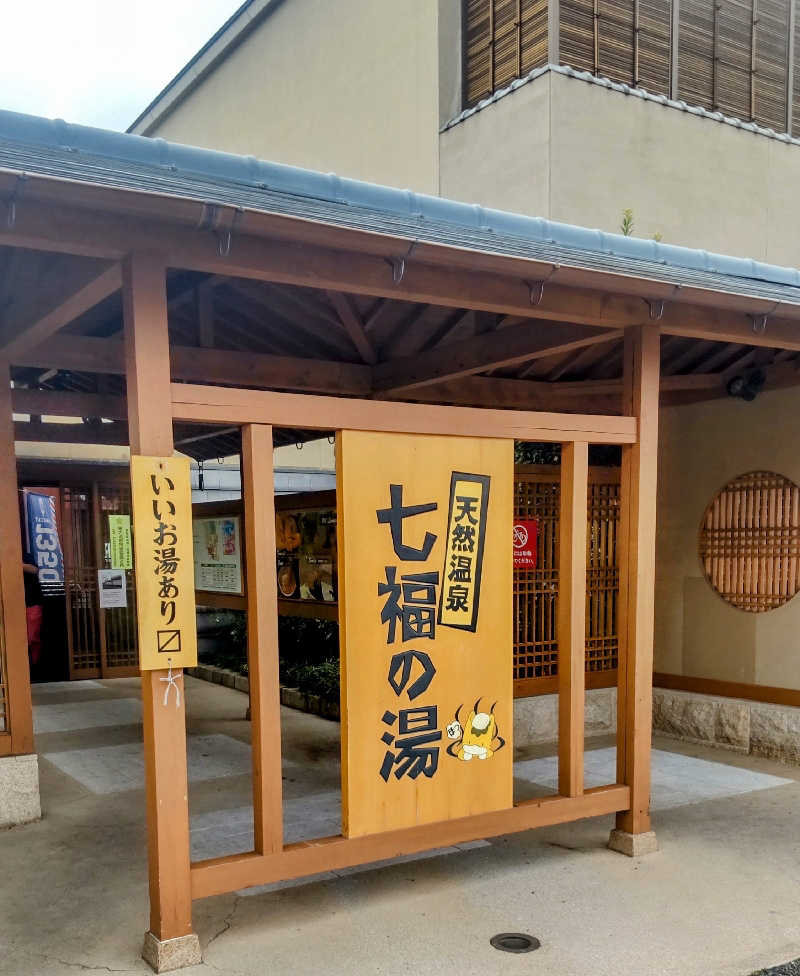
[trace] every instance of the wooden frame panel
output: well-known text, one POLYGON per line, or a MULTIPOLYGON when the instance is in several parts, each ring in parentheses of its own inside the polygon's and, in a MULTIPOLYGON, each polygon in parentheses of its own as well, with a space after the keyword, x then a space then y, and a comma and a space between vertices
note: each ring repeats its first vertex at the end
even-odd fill
POLYGON ((636 326, 626 332, 624 370, 625 393, 624 407, 639 419, 639 442, 623 447, 621 482, 621 521, 618 541, 620 556, 620 589, 618 609, 619 660, 617 747, 617 779, 631 786, 631 808, 617 817, 617 829, 630 833, 649 832, 651 726, 652 722, 652 675, 654 616, 656 502, 658 440, 658 393, 660 362, 660 336, 657 326, 636 326))
POLYGON ((216 424, 238 424, 257 423, 283 427, 325 430, 344 429, 476 437, 483 436, 547 442, 568 442, 575 438, 591 443, 616 444, 633 444, 636 440, 637 423, 630 416, 574 415, 363 400, 257 391, 185 384, 172 384, 173 415, 175 420, 216 424))
POLYGON ((30 685, 27 631, 22 563, 22 551, 10 379, 9 364, 0 361, 0 599, 4 637, 7 720, 10 737, 0 736, 8 754, 26 754, 34 751, 32 707, 30 685))
MULTIPOLYGON (((257 844, 260 829, 263 849, 192 864, 192 898, 201 898, 239 888, 402 855, 434 847, 629 809, 631 793, 626 785, 615 784, 583 792, 584 613, 586 568, 586 511, 589 442, 633 444, 637 433, 634 418, 543 414, 344 399, 172 384, 174 419, 189 421, 244 425, 243 452, 249 452, 245 481, 251 485, 251 507, 258 479, 265 479, 265 467, 256 475, 256 457, 267 453, 267 433, 271 425, 298 427, 298 417, 310 429, 346 429, 560 441, 566 456, 566 509, 575 530, 568 536, 568 564, 576 569, 579 580, 570 588, 580 596, 565 602, 576 639, 570 641, 569 679, 559 689, 567 739, 559 748, 568 756, 566 780, 558 797, 530 800, 498 812, 354 838, 337 836, 279 847, 276 836, 277 806, 272 821, 264 814, 267 806, 276 804, 276 792, 269 792, 269 775, 260 767, 255 811, 257 844)), ((266 623, 267 597, 272 604, 272 627, 278 619, 275 580, 270 578, 268 594, 250 578, 252 563, 248 557, 248 600, 265 600, 258 609, 260 637, 252 637, 250 655, 270 646, 271 632, 266 623)), ((262 531, 246 527, 247 551, 254 549, 256 537, 267 531, 267 507, 274 526, 274 504, 259 502, 262 531)), ((254 718, 254 752, 260 748, 264 716, 254 718)), ((262 691, 272 696, 277 688, 277 673, 269 691, 263 670, 257 679, 262 691)), ((261 554, 263 579, 270 570, 261 554)), ((277 669, 277 657, 266 667, 277 669)), ((281 772, 272 770, 273 784, 281 772)))
MULTIPOLYGON (((160 942, 192 933, 185 695, 181 695, 179 704, 164 707, 162 678, 166 678, 166 670, 142 672, 143 725, 148 841, 150 911, 150 931, 160 942)), ((166 270, 162 259, 152 254, 134 254, 123 265, 123 299, 131 454, 171 456, 173 451, 166 294, 166 270)))
POLYGON ((287 845, 282 852, 274 855, 242 854, 192 864, 192 897, 197 900, 240 888, 273 882, 400 856, 434 848, 607 814, 626 809, 630 802, 630 791, 625 785, 611 785, 588 790, 581 796, 536 798, 520 803, 512 809, 351 839, 335 836, 287 845))
POLYGON ((253 770, 254 839, 256 853, 263 855, 274 854, 283 849, 283 826, 277 610, 277 586, 275 552, 275 520, 272 428, 260 425, 246 425, 242 431, 242 455, 247 609, 248 613, 248 666, 250 679, 251 739, 253 770))
POLYGON ((558 638, 559 744, 559 791, 561 795, 575 797, 583 792, 585 664, 588 465, 588 443, 573 442, 562 445, 560 506, 558 638))

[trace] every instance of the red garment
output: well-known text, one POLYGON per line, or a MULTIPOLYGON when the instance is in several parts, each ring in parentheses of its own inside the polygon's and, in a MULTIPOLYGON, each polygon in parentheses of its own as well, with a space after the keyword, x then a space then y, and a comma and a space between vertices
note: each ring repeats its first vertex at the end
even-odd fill
POLYGON ((42 605, 26 606, 27 635, 28 639, 30 661, 33 666, 37 665, 39 661, 41 653, 41 633, 43 613, 42 605))

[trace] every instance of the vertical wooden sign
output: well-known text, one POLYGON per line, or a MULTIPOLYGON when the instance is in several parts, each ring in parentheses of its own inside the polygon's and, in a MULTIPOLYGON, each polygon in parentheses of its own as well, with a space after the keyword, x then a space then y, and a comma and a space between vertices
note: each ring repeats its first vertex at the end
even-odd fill
POLYGON ((197 644, 195 607, 190 475, 188 458, 174 457, 164 458, 133 455, 131 461, 134 542, 140 670, 153 670, 194 666, 197 662, 197 644))
POLYGON ((337 444, 338 469, 340 633, 342 666, 343 821, 345 835, 351 837, 509 808, 513 803, 512 760, 513 689, 512 676, 512 541, 508 528, 513 510, 513 444, 505 440, 342 431, 337 444))

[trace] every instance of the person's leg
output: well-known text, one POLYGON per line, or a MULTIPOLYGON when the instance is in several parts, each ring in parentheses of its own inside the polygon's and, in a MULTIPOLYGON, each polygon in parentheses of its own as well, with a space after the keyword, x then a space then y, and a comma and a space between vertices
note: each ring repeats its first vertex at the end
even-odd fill
POLYGON ((40 605, 26 607, 27 629, 30 662, 32 667, 38 667, 41 654, 41 634, 43 614, 43 607, 40 605))

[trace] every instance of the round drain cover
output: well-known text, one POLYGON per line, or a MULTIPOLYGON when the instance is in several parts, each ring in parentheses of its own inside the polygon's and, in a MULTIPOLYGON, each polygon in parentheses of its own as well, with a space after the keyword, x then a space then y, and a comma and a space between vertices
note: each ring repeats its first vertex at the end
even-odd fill
POLYGON ((538 949, 542 943, 536 938, 527 934, 517 933, 501 933, 491 938, 490 943, 493 947, 499 950, 512 953, 523 953, 532 951, 538 949))

